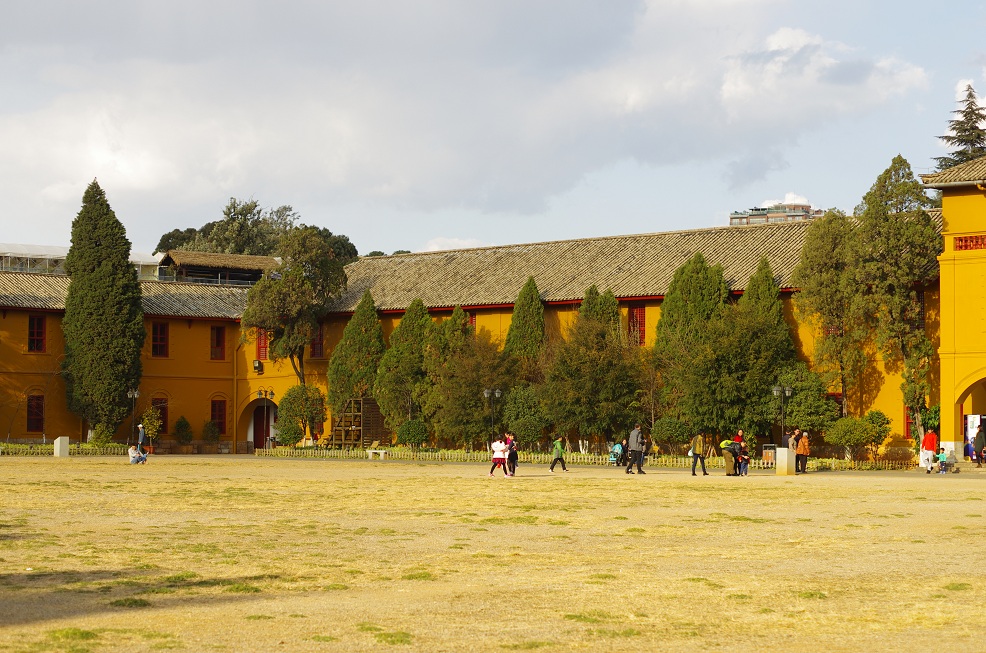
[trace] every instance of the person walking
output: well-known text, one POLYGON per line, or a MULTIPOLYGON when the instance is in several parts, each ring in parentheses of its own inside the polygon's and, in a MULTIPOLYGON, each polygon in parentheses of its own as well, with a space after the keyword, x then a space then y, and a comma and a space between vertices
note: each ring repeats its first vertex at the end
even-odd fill
POLYGON ((986 432, 984 432, 983 424, 980 424, 976 432, 974 439, 974 449, 977 460, 977 467, 982 467, 982 463, 984 454, 984 450, 986 450, 986 432))
POLYGON ((503 470, 505 478, 510 476, 507 468, 506 457, 506 445, 503 440, 504 439, 498 437, 492 444, 492 465, 490 470, 489 477, 493 477, 496 468, 500 466, 503 470))
POLYGON ((692 455, 692 475, 696 477, 696 466, 698 462, 701 462, 701 467, 704 475, 708 475, 705 464, 705 440, 704 435, 700 433, 694 436, 690 444, 692 455))
POLYGON ((627 466, 625 470, 626 474, 633 474, 632 467, 636 464, 638 474, 645 474, 642 467, 644 440, 641 430, 641 426, 638 422, 630 433, 627 440, 629 449, 630 449, 627 466))
POLYGON ((806 470, 808 458, 810 454, 810 448, 808 434, 807 432, 802 432, 800 438, 797 443, 796 450, 796 473, 805 474, 806 470))
POLYGON ((554 473, 554 468, 556 464, 560 462, 564 472, 568 472, 563 456, 564 454, 564 445, 562 436, 560 435, 553 441, 553 459, 549 468, 549 472, 554 473))
POLYGON ((510 476, 514 476, 515 474, 518 462, 518 448, 515 434, 508 432, 506 440, 507 450, 507 470, 510 476))
POLYGON ((922 440, 920 450, 920 465, 927 468, 927 474, 931 474, 935 459, 938 446, 937 437, 933 430, 929 430, 925 434, 922 440))

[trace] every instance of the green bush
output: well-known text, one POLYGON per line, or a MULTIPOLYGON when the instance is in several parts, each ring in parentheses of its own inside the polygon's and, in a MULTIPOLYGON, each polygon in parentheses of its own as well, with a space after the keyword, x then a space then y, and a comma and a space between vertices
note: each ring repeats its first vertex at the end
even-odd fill
POLYGON ((880 429, 871 420, 849 417, 845 417, 837 421, 825 434, 824 439, 830 444, 844 447, 848 458, 852 460, 857 459, 860 453, 867 448, 882 441, 880 429))
POLYGON ((96 446, 104 446, 111 443, 114 433, 107 425, 101 424, 97 424, 93 429, 92 435, 89 440, 90 443, 96 446))
POLYGON ((691 436, 687 427, 683 422, 673 417, 663 417, 655 420, 652 430, 652 438, 655 443, 665 444, 670 446, 686 444, 690 441, 691 436))
POLYGON ((210 420, 205 423, 202 430, 202 436, 204 441, 211 443, 218 443, 220 439, 220 432, 218 426, 215 422, 210 420))
POLYGON ((194 436, 189 421, 184 416, 180 416, 175 422, 174 433, 175 437, 179 444, 183 445, 187 445, 191 443, 194 436))
POLYGON ((428 441, 429 435, 426 425, 420 419, 414 419, 403 423, 397 430, 397 440, 398 444, 407 445, 415 447, 420 446, 428 441))

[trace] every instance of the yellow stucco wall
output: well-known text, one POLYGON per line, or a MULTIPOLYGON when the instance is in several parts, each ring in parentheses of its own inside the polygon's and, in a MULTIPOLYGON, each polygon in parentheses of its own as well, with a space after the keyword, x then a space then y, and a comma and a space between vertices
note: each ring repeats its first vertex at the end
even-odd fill
POLYGON ((942 415, 942 441, 959 445, 965 440, 962 431, 963 414, 986 414, 986 388, 982 385, 986 375, 986 249, 955 250, 956 237, 986 236, 986 193, 973 187, 954 189, 946 188, 943 192, 943 223, 944 251, 939 258, 941 274, 941 311, 940 380, 942 415))

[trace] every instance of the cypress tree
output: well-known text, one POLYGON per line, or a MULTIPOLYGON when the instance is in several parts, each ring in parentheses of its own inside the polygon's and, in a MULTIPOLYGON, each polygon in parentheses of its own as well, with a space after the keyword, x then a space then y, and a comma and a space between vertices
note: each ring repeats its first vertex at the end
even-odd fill
POLYGON ((504 354, 518 363, 519 370, 517 374, 520 379, 528 383, 539 383, 543 376, 541 364, 546 345, 544 315, 544 310, 539 291, 533 277, 529 277, 515 301, 513 312, 504 347, 504 354))
POLYGON ((703 325, 722 312, 728 293, 721 265, 709 266, 701 253, 697 252, 684 264, 675 271, 667 293, 661 306, 661 316, 657 326, 658 336, 675 331, 682 334, 693 333, 699 336, 703 325))
POLYGON ((328 400, 333 414, 338 414, 343 412, 350 400, 363 398, 369 393, 375 381, 379 364, 385 348, 381 327, 371 293, 367 289, 344 330, 342 338, 333 351, 327 368, 328 386, 328 400))
POLYGON ((420 411, 420 396, 425 375, 423 359, 425 344, 431 319, 421 299, 414 299, 390 336, 390 346, 382 356, 373 388, 373 394, 389 427, 395 431, 405 422, 414 418, 420 411))
POLYGON ((138 386, 142 375, 141 352, 145 337, 140 287, 135 268, 129 261, 131 245, 124 228, 115 215, 98 183, 94 180, 84 193, 81 209, 72 224, 72 242, 66 260, 66 268, 70 278, 62 327, 65 339, 65 357, 63 365, 69 407, 92 425, 98 439, 107 440, 132 409, 126 391, 138 386))
POLYGON ((511 321, 506 338, 504 352, 514 356, 532 359, 538 358, 544 350, 545 338, 544 309, 536 283, 533 277, 529 277, 527 281, 521 290, 514 305, 511 321))

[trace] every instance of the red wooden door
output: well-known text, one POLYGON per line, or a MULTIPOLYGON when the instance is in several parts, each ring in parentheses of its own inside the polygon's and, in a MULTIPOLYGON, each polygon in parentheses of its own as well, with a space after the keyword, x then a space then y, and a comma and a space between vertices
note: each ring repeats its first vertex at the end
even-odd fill
POLYGON ((254 442, 255 448, 260 449, 265 447, 270 433, 269 414, 270 416, 270 406, 260 405, 255 408, 254 413, 254 442))

